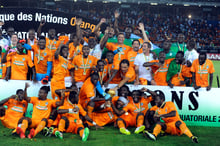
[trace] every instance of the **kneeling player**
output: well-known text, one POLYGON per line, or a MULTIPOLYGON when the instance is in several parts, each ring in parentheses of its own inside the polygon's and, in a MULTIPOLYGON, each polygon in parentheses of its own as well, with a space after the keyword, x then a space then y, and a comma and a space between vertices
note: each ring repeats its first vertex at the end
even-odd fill
POLYGON ((156 111, 156 112, 154 116, 157 118, 161 118, 164 122, 157 122, 152 134, 147 131, 144 131, 144 135, 145 135, 152 140, 156 140, 157 135, 163 130, 167 133, 173 135, 180 135, 184 133, 186 135, 190 138, 191 138, 193 142, 198 143, 198 138, 192 135, 191 131, 187 128, 186 124, 181 120, 175 106, 173 102, 170 101, 166 102, 165 101, 165 97, 161 95, 157 96, 156 95, 155 100, 156 106, 152 107, 154 109, 155 107, 156 111))
MULTIPOLYGON (((26 82, 25 87, 25 99, 28 103, 32 103, 33 105, 33 112, 31 121, 32 123, 30 126, 31 130, 30 131, 30 135, 29 133, 28 138, 32 138, 36 136, 47 124, 48 123, 48 119, 52 110, 52 107, 57 107, 63 105, 64 98, 64 94, 62 100, 60 101, 48 99, 47 98, 48 93, 50 90, 49 86, 43 86, 41 87, 39 92, 38 97, 27 97, 26 94, 27 89, 29 86, 26 82), (35 128, 37 129, 32 129, 35 128)), ((26 129, 29 127, 27 123, 28 123, 28 120, 26 119, 21 119, 21 124, 25 126, 21 127, 17 127, 17 133, 24 138, 26 129)))
POLYGON ((82 141, 86 141, 89 135, 89 129, 86 127, 85 129, 79 116, 79 114, 80 114, 85 117, 85 119, 91 123, 97 127, 95 128, 103 128, 99 126, 96 123, 91 120, 80 104, 78 104, 78 98, 77 93, 73 91, 74 92, 70 92, 70 94, 67 100, 65 100, 64 105, 60 107, 59 106, 58 113, 62 115, 61 121, 60 119, 58 126, 58 131, 55 132, 55 136, 60 137, 58 138, 63 139, 63 135, 62 132, 79 134, 82 138, 82 141))

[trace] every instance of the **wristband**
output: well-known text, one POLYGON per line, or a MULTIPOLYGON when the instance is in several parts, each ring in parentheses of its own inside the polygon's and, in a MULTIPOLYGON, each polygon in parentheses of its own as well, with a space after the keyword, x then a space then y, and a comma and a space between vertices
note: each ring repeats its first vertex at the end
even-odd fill
POLYGON ((69 112, 67 113, 73 113, 73 109, 68 109, 69 112))
POLYGON ((93 121, 92 124, 94 125, 98 125, 93 121))

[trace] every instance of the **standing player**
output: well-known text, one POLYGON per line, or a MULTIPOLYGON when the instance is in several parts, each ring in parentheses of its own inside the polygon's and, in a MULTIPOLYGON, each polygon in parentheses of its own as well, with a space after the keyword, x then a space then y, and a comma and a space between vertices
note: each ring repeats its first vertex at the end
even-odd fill
POLYGON ((176 58, 170 62, 170 63, 167 74, 167 78, 166 79, 169 87, 173 88, 173 86, 185 86, 186 81, 185 81, 183 76, 182 74, 186 69, 186 65, 184 65, 184 52, 182 51, 178 51, 176 55, 176 58))
POLYGON ((30 132, 28 136, 30 139, 34 137, 46 127, 48 122, 49 117, 53 107, 57 107, 63 105, 64 99, 65 94, 62 94, 63 97, 61 101, 54 100, 48 99, 47 98, 48 93, 50 90, 49 86, 42 86, 39 91, 38 97, 27 97, 27 89, 29 86, 26 82, 25 87, 25 99, 28 103, 32 103, 33 105, 33 112, 31 121, 32 123, 29 127, 28 124, 28 120, 26 119, 20 120, 20 124, 25 125, 21 127, 17 127, 17 133, 21 136, 25 137, 25 132, 28 127, 31 128, 30 132), (34 129, 35 128, 37 129, 34 129))
MULTIPOLYGON (((152 71, 151 67, 145 67, 142 65, 146 62, 149 62, 155 59, 153 59, 153 55, 154 54, 150 53, 151 44, 148 42, 144 42, 143 45, 142 50, 143 48, 143 53, 137 55, 134 62, 136 75, 136 79, 135 84, 137 85, 141 84, 139 85, 151 85, 152 75, 152 71)), ((153 81, 152 84, 154 84, 153 81)))
POLYGON ((134 62, 137 55, 138 54, 139 54, 140 43, 139 40, 134 40, 132 43, 132 49, 134 50, 129 51, 127 55, 127 58, 129 62, 131 67, 135 68, 134 62))
POLYGON ((144 63, 143 67, 151 67, 154 74, 153 80, 155 81, 156 85, 165 86, 167 86, 168 85, 166 79, 168 69, 169 65, 172 60, 173 59, 169 59, 165 60, 166 56, 165 57, 165 52, 163 51, 159 53, 159 55, 158 60, 153 60, 149 62, 144 63))
POLYGON ((44 36, 40 36, 39 38, 38 45, 33 45, 32 48, 33 53, 34 57, 34 63, 36 71, 36 78, 39 82, 40 81, 47 76, 49 78, 51 74, 52 64, 52 55, 50 50, 46 48, 46 40, 44 36))
POLYGON ((72 84, 80 86, 82 86, 83 82, 88 78, 91 72, 91 69, 95 67, 97 62, 97 59, 93 56, 91 56, 89 55, 90 49, 88 46, 83 46, 82 50, 83 54, 84 55, 77 55, 70 64, 69 68, 68 69, 70 70, 72 78, 72 84))
POLYGON ((195 89, 199 89, 201 87, 206 87, 207 91, 209 91, 211 89, 213 80, 214 67, 212 61, 208 59, 206 53, 200 53, 199 56, 199 58, 195 60, 194 61, 192 65, 191 72, 192 70, 192 78, 193 84, 195 89), (209 79, 208 77, 209 75, 209 79))
POLYGON ((156 106, 152 107, 152 108, 156 110, 156 112, 154 116, 157 118, 161 118, 164 122, 157 122, 152 134, 147 131, 144 131, 144 135, 149 136, 147 137, 154 141, 156 140, 158 135, 161 131, 162 130, 169 134, 174 135, 179 135, 184 134, 191 138, 193 142, 198 143, 198 139, 197 137, 192 135, 191 131, 188 129, 186 125, 180 118, 176 108, 173 102, 170 101, 166 102, 165 101, 165 97, 161 95, 160 96, 156 96, 155 99, 156 106))
POLYGON ((192 82, 192 78, 191 67, 194 60, 198 59, 199 54, 198 53, 195 48, 196 46, 196 41, 195 43, 194 39, 190 39, 187 43, 187 50, 184 54, 186 69, 183 73, 184 78, 185 76, 185 81, 187 78, 189 82, 186 82, 186 86, 190 86, 192 82))
POLYGON ((17 48, 18 52, 11 52, 7 57, 7 70, 5 78, 6 82, 7 80, 8 82, 9 78, 13 80, 27 80, 28 66, 32 68, 33 74, 33 79, 35 82, 36 78, 35 68, 30 56, 27 55, 22 52, 26 49, 21 45, 23 44, 19 42, 17 45, 17 48), (11 74, 11 78, 10 76, 11 74))
POLYGON ((52 78, 51 81, 52 98, 55 99, 56 96, 55 91, 58 89, 65 89, 65 77, 66 77, 70 76, 68 68, 69 62, 67 58, 68 58, 68 47, 66 46, 61 46, 56 50, 55 55, 53 59, 53 73, 54 73, 52 78))

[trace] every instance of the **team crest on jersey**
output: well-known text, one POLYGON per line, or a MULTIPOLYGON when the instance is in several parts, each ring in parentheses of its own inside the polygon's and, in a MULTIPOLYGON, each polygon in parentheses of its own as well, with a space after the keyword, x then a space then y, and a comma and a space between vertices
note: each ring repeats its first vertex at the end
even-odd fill
POLYGON ((53 43, 56 44, 56 41, 53 43))
POLYGON ((167 109, 165 109, 165 112, 167 112, 167 109))
POLYGON ((44 53, 44 56, 48 55, 46 54, 48 53, 44 53))
POLYGON ((46 102, 45 105, 48 105, 48 102, 46 102))
POLYGON ((208 69, 209 67, 210 66, 205 67, 208 69))
POLYGON ((24 61, 25 61, 25 58, 21 59, 24 61))
POLYGON ((90 59, 89 61, 90 65, 92 62, 90 59))
POLYGON ((25 107, 25 104, 23 102, 23 107, 25 107))
POLYGON ((141 103, 141 106, 143 106, 143 103, 141 103))
POLYGON ((168 67, 168 64, 165 65, 168 67))
POLYGON ((170 53, 170 56, 172 56, 172 53, 170 53))

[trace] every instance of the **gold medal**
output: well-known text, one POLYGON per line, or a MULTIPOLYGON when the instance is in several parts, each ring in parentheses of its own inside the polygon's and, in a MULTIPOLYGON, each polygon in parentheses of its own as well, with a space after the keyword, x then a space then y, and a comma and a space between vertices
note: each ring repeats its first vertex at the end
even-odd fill
POLYGON ((88 56, 87 58, 86 65, 84 62, 83 54, 82 56, 83 68, 83 75, 86 75, 86 71, 89 58, 88 56))

